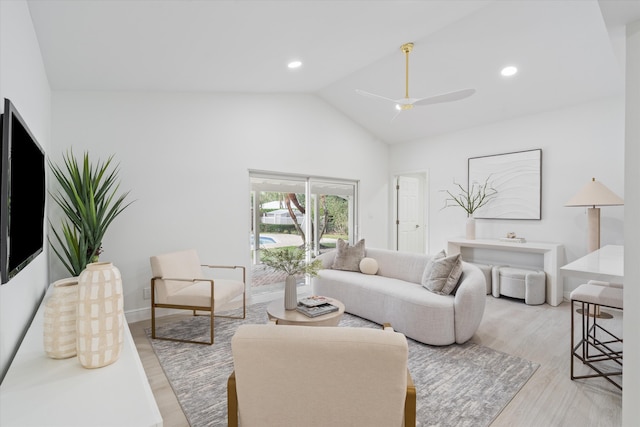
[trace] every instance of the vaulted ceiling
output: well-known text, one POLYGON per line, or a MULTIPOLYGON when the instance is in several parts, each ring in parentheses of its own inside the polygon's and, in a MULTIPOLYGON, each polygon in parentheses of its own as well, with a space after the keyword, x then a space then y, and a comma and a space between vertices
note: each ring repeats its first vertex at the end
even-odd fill
POLYGON ((624 51, 618 48, 624 39, 623 24, 640 19, 640 1, 632 0, 427 0, 423 1, 381 0, 328 1, 324 0, 27 0, 52 90, 145 91, 169 91, 247 93, 314 93, 387 143, 400 143, 532 113, 552 110, 624 92, 624 51), (408 41, 415 44, 409 60, 409 96, 416 99, 467 88, 476 89, 475 95, 460 101, 416 107, 397 116, 394 103, 360 95, 356 88, 394 99, 405 97, 405 58, 399 47, 408 41), (507 65, 516 65, 520 72, 511 78, 501 77, 500 70, 507 65), (291 71, 286 64, 295 58, 303 62, 302 67, 291 71))

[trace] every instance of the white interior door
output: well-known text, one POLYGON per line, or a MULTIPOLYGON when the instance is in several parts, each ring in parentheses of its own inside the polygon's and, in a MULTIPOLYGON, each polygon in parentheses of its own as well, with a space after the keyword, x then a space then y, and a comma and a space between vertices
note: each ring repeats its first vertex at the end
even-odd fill
POLYGON ((398 176, 396 182, 397 208, 396 226, 397 232, 397 250, 402 251, 418 253, 425 253, 425 246, 426 230, 424 216, 424 177, 421 175, 406 175, 404 176, 398 176))

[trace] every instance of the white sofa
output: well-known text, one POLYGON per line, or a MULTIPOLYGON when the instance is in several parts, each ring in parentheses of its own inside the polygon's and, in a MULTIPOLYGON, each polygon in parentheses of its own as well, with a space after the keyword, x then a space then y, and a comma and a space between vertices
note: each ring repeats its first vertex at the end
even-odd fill
POLYGON ((379 268, 375 275, 365 274, 358 272, 331 269, 337 251, 331 251, 317 257, 323 262, 323 268, 312 281, 314 294, 335 298, 344 303, 347 312, 370 320, 379 324, 390 323, 396 331, 400 332, 413 339, 431 345, 446 345, 465 342, 471 338, 480 324, 484 312, 486 293, 485 277, 479 268, 469 263, 462 261, 462 274, 457 288, 452 295, 440 295, 429 291, 421 285, 422 275, 431 256, 427 255, 379 249, 367 248, 365 257, 376 259, 379 268))

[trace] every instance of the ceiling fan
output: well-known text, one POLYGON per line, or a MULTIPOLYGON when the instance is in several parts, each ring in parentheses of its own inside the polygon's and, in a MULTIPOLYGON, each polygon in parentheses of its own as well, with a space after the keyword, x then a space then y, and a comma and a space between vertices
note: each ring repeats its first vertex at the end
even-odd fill
POLYGON ((413 107, 461 100, 467 98, 475 93, 475 89, 465 89, 446 93, 424 98, 411 98, 409 95, 409 53, 413 50, 414 43, 406 43, 401 46, 401 51, 405 53, 406 68, 405 79, 405 97, 400 99, 393 99, 358 89, 355 91, 361 95, 393 102, 398 113, 394 116, 392 120, 402 112, 412 109, 413 107))

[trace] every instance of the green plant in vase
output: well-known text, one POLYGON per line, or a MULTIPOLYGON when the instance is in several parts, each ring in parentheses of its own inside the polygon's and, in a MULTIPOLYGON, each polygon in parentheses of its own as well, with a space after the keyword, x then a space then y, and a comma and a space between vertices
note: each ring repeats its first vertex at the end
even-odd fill
POLYGON ((57 165, 49 161, 49 166, 59 186, 56 192, 50 192, 53 199, 66 216, 62 219, 59 232, 49 221, 55 241, 48 237, 50 245, 67 270, 74 276, 78 276, 90 262, 97 262, 102 249, 102 240, 112 222, 122 211, 132 203, 124 201, 129 193, 128 191, 118 195, 119 185, 118 173, 119 169, 117 165, 111 166, 113 155, 105 161, 92 162, 85 151, 81 165, 70 150, 63 158, 63 165, 57 165))
POLYGON ((262 255, 262 263, 272 269, 286 274, 285 285, 284 305, 286 310, 295 310, 297 303, 296 276, 306 274, 315 277, 322 266, 322 262, 316 259, 310 263, 306 261, 306 252, 305 247, 285 247, 283 248, 261 249, 262 255))

